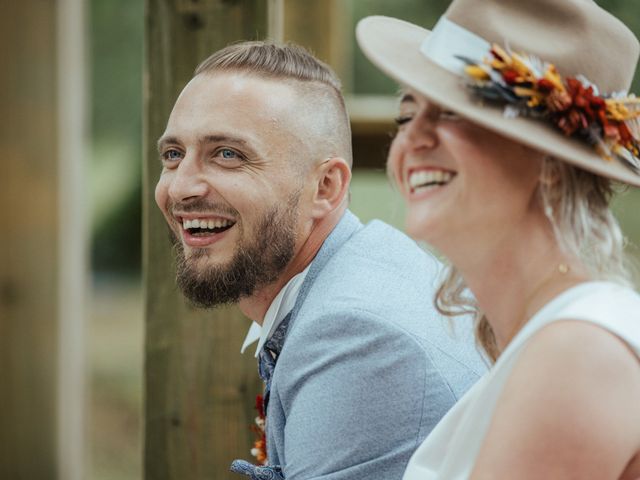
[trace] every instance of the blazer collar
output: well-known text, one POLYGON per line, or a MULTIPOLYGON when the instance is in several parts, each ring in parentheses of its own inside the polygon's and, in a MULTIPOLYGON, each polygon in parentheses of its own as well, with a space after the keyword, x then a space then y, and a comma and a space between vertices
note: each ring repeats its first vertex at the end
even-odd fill
POLYGON ((347 209, 343 216, 326 239, 311 263, 309 270, 301 287, 296 301, 291 313, 290 326, 294 323, 296 317, 298 312, 305 300, 308 293, 316 278, 327 263, 349 238, 363 227, 359 219, 347 209))

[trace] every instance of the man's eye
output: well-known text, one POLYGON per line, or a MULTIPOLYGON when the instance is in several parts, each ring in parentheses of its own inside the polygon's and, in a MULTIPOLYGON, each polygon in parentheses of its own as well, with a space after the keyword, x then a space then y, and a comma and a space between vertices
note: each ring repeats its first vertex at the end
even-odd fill
POLYGON ((223 158, 228 159, 233 159, 238 157, 238 153, 230 149, 226 149, 221 149, 219 153, 223 158))
POLYGON ((214 157, 220 158, 226 161, 233 161, 237 162, 245 159, 245 157, 240 153, 233 149, 227 148, 220 148, 214 153, 214 157))
POLYGON ((168 162, 173 162, 182 158, 182 153, 177 150, 173 149, 172 149, 165 151, 162 155, 162 160, 168 162))

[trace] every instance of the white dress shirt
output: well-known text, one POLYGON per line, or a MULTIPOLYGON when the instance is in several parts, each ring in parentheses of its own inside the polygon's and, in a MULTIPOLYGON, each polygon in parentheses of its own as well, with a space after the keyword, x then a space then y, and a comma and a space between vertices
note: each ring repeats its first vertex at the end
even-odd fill
POLYGON ((244 353, 248 346, 257 341, 258 343, 254 357, 257 357, 264 344, 272 335, 285 317, 293 308, 297 299, 299 291, 309 270, 310 265, 301 272, 290 279, 288 283, 284 286, 274 299, 266 312, 262 325, 255 322, 252 323, 241 349, 241 353, 244 353))

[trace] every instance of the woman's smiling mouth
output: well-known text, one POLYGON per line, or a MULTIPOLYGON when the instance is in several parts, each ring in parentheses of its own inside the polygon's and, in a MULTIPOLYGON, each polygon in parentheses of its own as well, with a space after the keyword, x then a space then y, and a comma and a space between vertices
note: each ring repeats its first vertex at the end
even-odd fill
POLYGON ((456 173, 448 170, 429 168, 425 168, 423 169, 416 169, 409 172, 408 179, 408 185, 410 188, 410 193, 413 194, 424 192, 438 188, 448 184, 456 175, 456 173))

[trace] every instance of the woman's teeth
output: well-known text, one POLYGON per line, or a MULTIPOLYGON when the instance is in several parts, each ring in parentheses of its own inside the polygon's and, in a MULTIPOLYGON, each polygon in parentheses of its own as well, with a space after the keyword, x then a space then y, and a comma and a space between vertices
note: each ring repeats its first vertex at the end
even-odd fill
POLYGON ((429 188, 445 185, 451 181, 455 175, 454 173, 441 170, 420 170, 412 172, 409 176, 408 182, 412 192, 417 192, 429 188))

